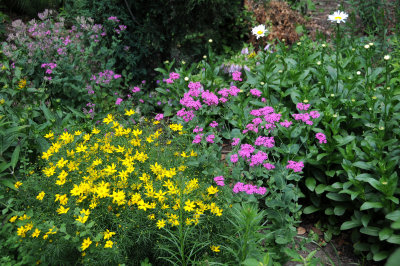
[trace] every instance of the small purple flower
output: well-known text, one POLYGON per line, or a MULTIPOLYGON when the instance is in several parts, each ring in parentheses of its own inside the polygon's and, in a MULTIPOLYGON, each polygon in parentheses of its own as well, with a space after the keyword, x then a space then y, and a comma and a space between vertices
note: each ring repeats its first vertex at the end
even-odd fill
POLYGON ((218 123, 215 121, 214 121, 210 123, 209 126, 214 128, 218 126, 218 123))
POLYGON ((214 141, 215 135, 211 134, 212 135, 207 136, 206 141, 210 143, 214 143, 214 141))
POLYGON ((116 102, 115 103, 116 105, 120 105, 123 100, 122 98, 117 98, 116 102))
POLYGON ((162 114, 157 114, 154 119, 158 121, 163 119, 164 115, 162 114))
POLYGON ((327 143, 326 137, 325 134, 321 133, 316 133, 316 137, 319 141, 320 144, 327 143))

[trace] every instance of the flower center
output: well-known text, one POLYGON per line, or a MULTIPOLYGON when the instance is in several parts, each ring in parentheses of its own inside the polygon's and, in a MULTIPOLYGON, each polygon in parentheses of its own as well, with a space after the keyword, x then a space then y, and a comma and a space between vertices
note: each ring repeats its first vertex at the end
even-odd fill
POLYGON ((258 35, 262 35, 263 33, 263 31, 262 30, 258 30, 257 33, 258 35))
POLYGON ((335 20, 341 20, 343 18, 341 16, 337 16, 336 15, 335 20))

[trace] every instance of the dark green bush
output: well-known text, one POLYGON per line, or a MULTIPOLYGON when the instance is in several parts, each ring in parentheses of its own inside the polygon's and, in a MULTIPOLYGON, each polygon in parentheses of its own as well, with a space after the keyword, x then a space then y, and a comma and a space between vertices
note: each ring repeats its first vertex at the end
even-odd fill
POLYGON ((124 35, 123 45, 117 46, 117 61, 121 67, 130 67, 134 77, 137 81, 145 76, 149 77, 155 67, 162 61, 174 58, 178 61, 183 60, 187 62, 201 58, 206 52, 206 42, 210 39, 219 44, 219 52, 234 47, 239 48, 240 42, 248 28, 246 24, 248 14, 244 10, 242 1, 238 0, 231 1, 223 0, 212 1, 206 0, 148 1, 144 0, 134 1, 111 0, 93 1, 84 0, 76 1, 66 0, 63 14, 68 18, 72 18, 78 15, 90 16, 98 22, 104 21, 111 16, 117 16, 121 23, 128 27, 128 34, 124 35))

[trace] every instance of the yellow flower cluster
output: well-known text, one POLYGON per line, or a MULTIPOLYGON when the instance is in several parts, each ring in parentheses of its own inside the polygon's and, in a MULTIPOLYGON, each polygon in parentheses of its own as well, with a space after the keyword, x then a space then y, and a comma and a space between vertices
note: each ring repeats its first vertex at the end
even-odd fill
MULTIPOLYGON (((171 145, 171 140, 167 140, 167 134, 163 134, 163 130, 159 129, 149 134, 147 129, 137 125, 133 127, 126 127, 118 122, 113 115, 109 114, 103 120, 103 124, 98 128, 93 128, 90 133, 78 131, 73 133, 65 132, 56 138, 53 132, 49 132, 45 137, 52 142, 50 148, 42 154, 41 158, 46 161, 46 166, 42 169, 43 181, 42 191, 36 193, 37 203, 50 204, 56 204, 54 211, 57 215, 62 215, 64 222, 68 219, 78 228, 86 225, 93 221, 99 223, 96 219, 105 213, 120 218, 135 211, 148 219, 149 223, 160 229, 166 227, 197 225, 201 216, 207 214, 222 216, 222 210, 215 201, 218 188, 204 184, 190 171, 190 167, 186 165, 187 161, 197 156, 197 152, 179 150, 179 145, 171 145), (163 147, 158 149, 159 143, 163 147)), ((93 236, 100 233, 104 236, 103 240, 95 239, 96 245, 100 245, 104 248, 113 248, 114 243, 110 238, 117 233, 102 229, 102 232, 93 232, 93 236)), ((82 252, 92 247, 91 237, 82 238, 80 248, 82 252)), ((18 229, 18 235, 24 237, 27 232, 33 229, 33 224, 29 223, 18 229)), ((169 127, 180 134, 183 128, 181 124, 173 124, 169 127)), ((32 237, 38 237, 40 233, 39 228, 33 232, 32 237)), ((126 111, 126 115, 132 115, 134 111, 126 111)))

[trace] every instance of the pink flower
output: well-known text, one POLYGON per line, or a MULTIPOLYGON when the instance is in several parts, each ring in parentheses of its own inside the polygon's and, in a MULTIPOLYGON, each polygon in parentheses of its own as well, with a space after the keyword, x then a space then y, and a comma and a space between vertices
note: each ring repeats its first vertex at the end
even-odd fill
POLYGON ((309 109, 310 105, 311 104, 308 104, 298 103, 296 107, 297 107, 297 109, 301 111, 301 110, 306 111, 309 109))
POLYGON ((218 177, 214 177, 214 180, 218 186, 222 186, 226 185, 224 183, 224 177, 222 176, 216 176, 218 177))
POLYGON ((263 163, 264 169, 265 167, 268 171, 269 170, 275 169, 275 166, 269 163, 265 163, 264 165, 263 163))
POLYGON ((218 123, 215 121, 214 121, 210 123, 209 126, 214 128, 218 126, 218 123))
POLYGON ((316 137, 319 141, 320 144, 327 143, 326 137, 325 134, 321 133, 316 133, 316 137))
POLYGON ((250 92, 253 96, 260 97, 262 94, 262 92, 256 89, 251 89, 250 92))
POLYGON ((193 133, 196 133, 204 131, 203 130, 203 128, 197 126, 193 129, 193 133))
POLYGON ((179 79, 180 75, 178 73, 172 72, 169 74, 170 79, 174 80, 179 79))
POLYGON ((115 103, 116 105, 120 105, 123 100, 124 99, 118 98, 117 99, 115 103))
POLYGON ((238 154, 234 154, 230 156, 230 160, 233 164, 234 163, 238 162, 238 154))
POLYGON ((163 119, 164 115, 162 114, 157 114, 154 119, 158 121, 163 119))
POLYGON ((138 87, 134 87, 134 88, 130 90, 134 93, 141 91, 139 90, 142 90, 138 87))
POLYGON ((274 142, 274 137, 269 137, 259 136, 256 140, 254 145, 259 146, 263 146, 269 148, 270 148, 274 147, 275 141, 274 142))
POLYGON ((210 143, 214 143, 214 141, 215 135, 211 134, 212 135, 207 136, 206 141, 210 143))
POLYGON ((238 81, 242 81, 241 76, 241 72, 237 71, 236 71, 232 73, 232 76, 233 80, 238 81))
POLYGON ((289 164, 285 167, 288 169, 293 169, 295 173, 296 172, 301 172, 304 166, 304 163, 300 161, 301 162, 297 162, 289 160, 288 163, 289 164))
POLYGON ((234 185, 233 192, 237 194, 238 193, 242 191, 244 191, 244 184, 240 182, 238 182, 234 185))
POLYGON ((203 134, 200 134, 196 135, 193 141, 192 142, 192 143, 197 144, 201 142, 203 134))
POLYGON ((285 121, 280 123, 281 126, 288 128, 292 125, 292 122, 287 120, 285 120, 285 121))
POLYGON ((240 156, 244 158, 244 157, 249 158, 250 158, 251 154, 255 149, 252 145, 248 144, 243 144, 242 143, 241 148, 238 153, 240 156))
POLYGON ((165 79, 164 82, 168 84, 173 84, 174 83, 173 79, 169 78, 167 79, 165 79))
POLYGON ((262 151, 259 151, 258 153, 251 156, 251 158, 250 167, 254 167, 254 166, 262 164, 264 161, 268 159, 268 157, 266 153, 262 151))
POLYGON ((238 145, 239 141, 240 143, 240 138, 235 138, 231 139, 233 140, 231 144, 233 145, 231 146, 235 146, 238 145))

